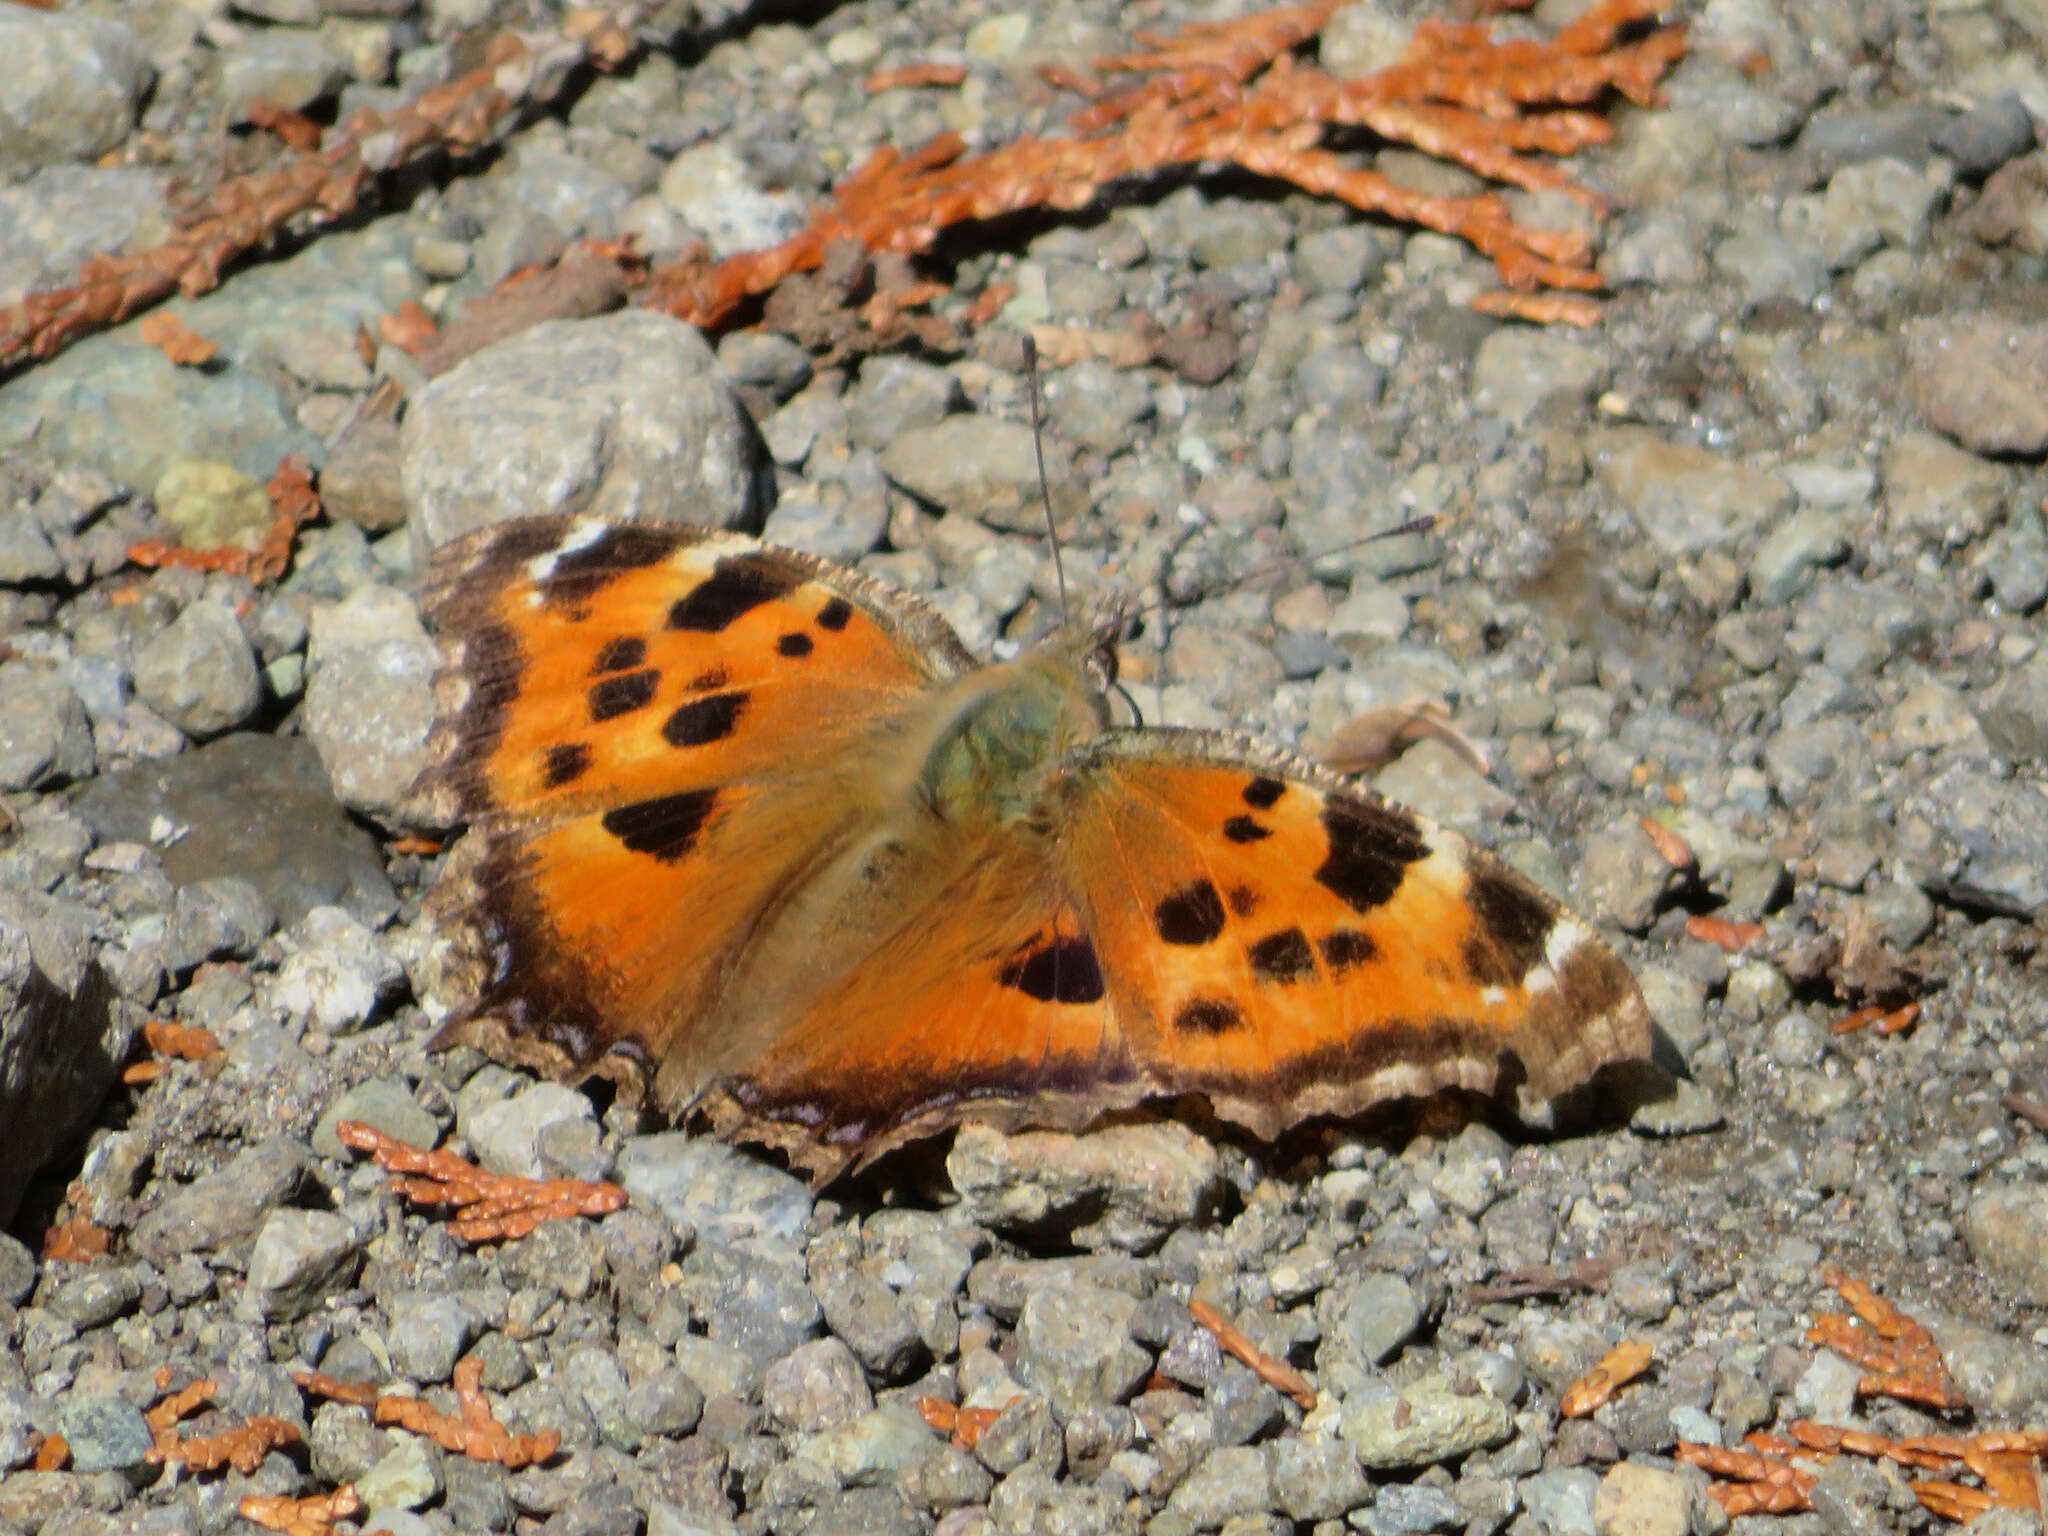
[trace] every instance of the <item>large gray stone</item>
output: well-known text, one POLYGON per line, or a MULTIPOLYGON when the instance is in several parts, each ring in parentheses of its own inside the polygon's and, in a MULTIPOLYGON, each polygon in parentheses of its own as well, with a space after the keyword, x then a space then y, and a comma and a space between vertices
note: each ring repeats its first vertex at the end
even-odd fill
POLYGON ((693 328, 653 312, 637 308, 590 320, 550 322, 483 349, 429 384, 411 402, 402 434, 402 478, 416 546, 427 550, 469 530, 522 514, 574 513, 720 526, 757 526, 766 501, 761 441, 709 347, 693 328))
POLYGON ((138 103, 155 75, 141 44, 128 27, 108 18, 8 6, 0 15, 0 129, 0 176, 16 176, 60 161, 93 159, 120 144, 134 125, 138 103))

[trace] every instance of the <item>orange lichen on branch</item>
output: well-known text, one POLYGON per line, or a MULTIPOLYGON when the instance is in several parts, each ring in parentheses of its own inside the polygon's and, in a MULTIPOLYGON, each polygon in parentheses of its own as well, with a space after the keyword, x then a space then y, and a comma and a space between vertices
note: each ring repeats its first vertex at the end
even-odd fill
POLYGON ((1214 1335, 1220 1348, 1248 1367, 1264 1382, 1287 1395, 1307 1411, 1316 1407, 1317 1393, 1307 1378, 1286 1362, 1260 1349, 1252 1340, 1224 1318, 1216 1308, 1198 1299, 1191 1299, 1188 1305, 1190 1314, 1196 1323, 1214 1335))
POLYGON ((1858 1392, 1868 1396, 1889 1396, 1943 1410, 1961 1409, 1967 1404, 1954 1384, 1934 1339, 1925 1327, 1896 1309, 1866 1285, 1831 1267, 1821 1277, 1856 1312, 1856 1319, 1833 1313, 1817 1315, 1807 1334, 1808 1341, 1826 1347, 1860 1365, 1868 1372, 1858 1383, 1858 1392))
POLYGON ((1647 1371, 1653 1359, 1653 1347, 1645 1341, 1633 1340, 1619 1343, 1589 1372, 1566 1388, 1559 1399, 1559 1410, 1562 1417, 1575 1418, 1588 1416, 1609 1401, 1619 1389, 1647 1371))
POLYGON ((337 1522, 355 1515, 361 1508, 361 1501, 350 1483, 327 1494, 295 1498, 285 1495, 247 1495, 237 1503, 237 1512, 251 1522, 287 1536, 332 1536, 337 1522))
POLYGON ((450 1152, 421 1150, 358 1121, 343 1121, 335 1130, 344 1145, 370 1154, 393 1178, 391 1186, 417 1205, 451 1206, 463 1213, 449 1224, 450 1233, 467 1242, 485 1242, 525 1236, 549 1220, 602 1215, 620 1209, 626 1202, 626 1192, 615 1184, 567 1179, 544 1181, 491 1173, 450 1152))
POLYGON ((648 6, 639 0, 608 13, 574 13, 556 38, 502 32, 493 40, 480 67, 432 87, 388 114, 364 106, 317 152, 287 150, 274 165, 222 182, 163 244, 126 254, 90 256, 73 286, 36 293, 0 310, 0 369, 52 356, 82 335, 127 320, 177 291, 193 297, 217 287, 228 264, 266 244, 293 222, 328 223, 348 215, 370 194, 376 177, 449 151, 462 156, 485 148, 519 121, 521 108, 550 99, 583 63, 612 68, 632 51, 632 30, 648 6))
POLYGON ((496 1463, 514 1471, 552 1457, 560 1445, 560 1431, 548 1430, 532 1434, 514 1434, 497 1421, 481 1391, 482 1359, 468 1355, 454 1367, 453 1380, 460 1411, 459 1416, 442 1413, 420 1398, 392 1395, 379 1396, 373 1408, 374 1422, 381 1426, 397 1426, 432 1440, 441 1447, 476 1460, 496 1463))
POLYGON ((967 79, 967 71, 964 65, 955 63, 925 62, 872 72, 861 81, 863 89, 869 96, 902 89, 958 86, 967 79))
MULTIPOLYGON (((1134 52, 1096 61, 1095 70, 1147 77, 1102 95, 1080 73, 1062 69, 1056 83, 1094 98, 1069 120, 1070 137, 1026 136, 971 157, 957 134, 943 134, 914 151, 879 148, 835 188, 804 230, 776 247, 740 253, 708 269, 679 265, 655 276, 653 300, 679 317, 708 328, 725 322, 743 301, 823 263, 833 242, 851 238, 870 251, 910 255, 929 249, 948 226, 1037 208, 1079 210, 1110 183, 1175 167, 1226 163, 1374 213, 1465 239, 1494 261, 1509 288, 1587 291, 1601 287, 1584 234, 1519 224, 1496 194, 1439 198, 1402 187, 1322 143, 1326 130, 1368 130, 1512 187, 1560 190, 1598 214, 1601 201, 1540 155, 1564 156, 1613 137, 1610 122, 1585 108, 1611 91, 1649 104, 1657 82, 1684 50, 1683 33, 1671 26, 1628 40, 1659 8, 1656 0, 1600 0, 1549 41, 1495 40, 1486 26, 1422 23, 1400 62, 1360 79, 1340 79, 1295 56, 1339 8, 1341 0, 1314 2, 1190 28, 1134 52)), ((1583 304, 1488 298, 1486 307, 1531 318, 1586 323, 1597 314, 1583 304)))

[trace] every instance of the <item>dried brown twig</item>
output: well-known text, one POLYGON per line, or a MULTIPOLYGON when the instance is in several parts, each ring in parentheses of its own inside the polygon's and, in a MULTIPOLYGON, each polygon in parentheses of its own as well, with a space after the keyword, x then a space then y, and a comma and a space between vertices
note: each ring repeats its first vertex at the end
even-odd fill
POLYGON ((396 1175, 391 1185, 415 1204, 457 1207, 463 1214, 448 1224, 451 1234, 467 1242, 488 1242, 524 1236, 549 1220, 601 1215, 620 1209, 626 1202, 626 1191, 611 1183, 574 1180, 536 1180, 490 1173, 450 1152, 421 1150, 358 1121, 343 1121, 335 1129, 344 1145, 371 1154, 381 1167, 396 1175))
POLYGON ((388 115, 362 108, 326 146, 311 152, 289 151, 267 169, 224 181, 166 244, 124 255, 89 257, 74 286, 29 295, 14 306, 0 308, 0 371, 30 360, 48 359, 81 335, 119 323, 178 291, 192 297, 217 287, 228 264, 267 242, 300 216, 326 223, 350 213, 370 192, 376 177, 443 150, 470 154, 499 139, 526 105, 551 98, 572 69, 584 64, 616 65, 631 51, 631 31, 646 7, 638 2, 611 12, 572 12, 561 35, 527 39, 508 31, 497 36, 481 67, 434 87, 388 115))
POLYGON ((1316 1391, 1307 1378, 1285 1361, 1266 1353, 1208 1303, 1197 1299, 1189 1301, 1189 1311, 1194 1321, 1214 1335, 1220 1348, 1247 1366, 1267 1384, 1286 1394, 1305 1410, 1313 1409, 1317 1401, 1316 1391))

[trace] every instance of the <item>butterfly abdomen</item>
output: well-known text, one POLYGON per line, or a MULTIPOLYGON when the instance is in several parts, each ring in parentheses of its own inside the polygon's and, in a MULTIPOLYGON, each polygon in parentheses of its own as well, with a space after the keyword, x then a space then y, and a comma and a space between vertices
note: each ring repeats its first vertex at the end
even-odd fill
POLYGON ((1044 802, 1049 781, 1076 746, 1102 733, 1109 721, 1100 695, 1062 653, 1047 651, 974 673, 938 698, 929 734, 909 745, 916 758, 908 791, 914 802, 948 826, 999 829, 1032 820, 1044 802))

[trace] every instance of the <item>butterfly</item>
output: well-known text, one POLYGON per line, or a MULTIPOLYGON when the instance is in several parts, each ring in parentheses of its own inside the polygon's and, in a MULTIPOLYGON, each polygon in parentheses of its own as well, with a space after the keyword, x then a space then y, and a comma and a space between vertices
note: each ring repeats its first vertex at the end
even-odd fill
POLYGON ((1298 1122, 1458 1088, 1498 1097, 1532 1120, 1605 1067, 1649 1054, 1650 1018, 1629 970, 1588 927, 1490 854, 1300 757, 1237 734, 1115 725, 1112 632, 1068 630, 1012 660, 981 665, 926 603, 845 568, 743 536, 667 524, 547 516, 501 523, 445 545, 433 561, 424 602, 447 658, 423 807, 443 824, 469 823, 429 901, 466 1002, 440 1034, 563 1077, 596 1075, 729 1138, 775 1147, 821 1182, 965 1120, 1074 1129, 1149 1100, 1200 1097, 1215 1115, 1270 1140, 1298 1122))

